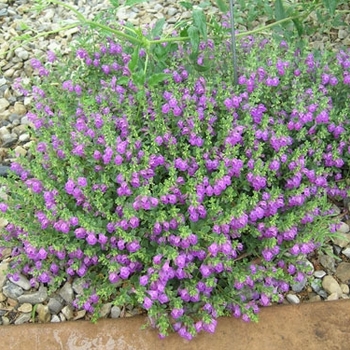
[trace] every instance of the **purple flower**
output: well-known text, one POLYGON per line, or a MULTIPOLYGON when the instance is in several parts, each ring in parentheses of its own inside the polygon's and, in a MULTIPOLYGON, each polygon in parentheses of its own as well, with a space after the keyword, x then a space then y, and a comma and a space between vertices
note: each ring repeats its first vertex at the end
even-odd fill
POLYGON ((77 181, 78 185, 82 187, 86 187, 87 185, 87 179, 84 177, 78 177, 77 181))
POLYGON ((175 168, 176 168, 182 171, 186 171, 188 168, 187 162, 181 159, 182 158, 176 158, 174 164, 175 168))
POLYGON ((120 272, 120 277, 123 279, 127 279, 130 275, 130 269, 127 267, 121 267, 120 272))
POLYGON ((184 313, 184 309, 174 308, 171 312, 171 316, 175 319, 177 319, 181 317, 184 313))
POLYGON ((90 245, 92 245, 92 246, 96 244, 98 241, 95 235, 96 234, 90 233, 89 233, 86 238, 86 242, 90 245))
POLYGON ((139 280, 140 285, 142 286, 146 286, 148 284, 149 278, 148 276, 144 275, 145 276, 141 276, 139 280))
POLYGON ((73 180, 70 179, 66 182, 65 187, 65 191, 69 194, 73 194, 73 192, 75 188, 75 184, 73 180))
POLYGON ((44 248, 40 248, 37 254, 37 259, 44 260, 47 258, 48 254, 44 248))
POLYGON ((143 307, 147 310, 148 310, 152 307, 153 303, 153 302, 149 297, 145 297, 143 303, 143 307))
POLYGON ((113 284, 117 283, 120 279, 120 278, 117 272, 111 272, 109 275, 109 281, 113 284))
POLYGON ((139 243, 138 241, 134 241, 132 242, 127 244, 126 246, 127 250, 131 253, 133 253, 137 251, 141 248, 139 243))
POLYGON ((85 238, 87 234, 85 229, 81 227, 76 229, 75 228, 75 232, 74 230, 76 238, 80 239, 84 239, 85 238))
POLYGON ((202 264, 199 270, 200 270, 201 274, 202 274, 203 278, 209 277, 211 274, 211 270, 207 265, 203 264, 202 264))
POLYGON ((186 256, 183 254, 181 254, 177 256, 175 260, 175 264, 180 268, 184 268, 186 265, 186 256))
POLYGON ((8 205, 4 203, 0 203, 0 211, 2 212, 6 212, 8 208, 8 205))
POLYGON ((203 330, 210 333, 214 333, 217 325, 217 321, 214 319, 213 319, 209 322, 211 323, 205 323, 205 321, 202 325, 203 330))

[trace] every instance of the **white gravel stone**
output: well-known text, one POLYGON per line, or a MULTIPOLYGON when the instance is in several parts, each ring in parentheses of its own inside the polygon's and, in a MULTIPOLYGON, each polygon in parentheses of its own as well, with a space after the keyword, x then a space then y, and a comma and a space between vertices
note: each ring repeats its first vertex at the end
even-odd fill
POLYGON ((349 234, 342 232, 337 232, 336 236, 337 237, 333 238, 333 243, 337 245, 342 248, 344 248, 348 245, 350 244, 350 234, 349 234))
POLYGON ((350 258, 350 247, 347 248, 343 250, 342 249, 342 254, 343 254, 348 258, 350 258))
POLYGON ((28 54, 30 53, 22 48, 19 48, 15 50, 15 52, 16 56, 22 60, 23 60, 23 61, 28 59, 30 54, 28 54))
POLYGON ((101 308, 100 313, 101 318, 105 318, 108 317, 111 311, 112 303, 106 303, 104 304, 103 304, 101 308))
POLYGON ((21 135, 20 135, 18 139, 19 139, 20 142, 26 142, 30 140, 30 135, 29 133, 25 133, 21 135))
POLYGON ((350 229, 349 230, 349 225, 347 223, 343 222, 341 222, 340 226, 337 230, 337 232, 344 233, 348 233, 350 229))
POLYGON ((15 113, 21 116, 25 114, 27 111, 26 107, 20 102, 16 102, 14 105, 14 113, 15 113))
POLYGON ((344 39, 348 36, 348 32, 346 30, 340 29, 338 32, 338 38, 340 39, 344 39))
POLYGON ((74 316, 72 307, 68 305, 67 305, 62 309, 61 313, 65 316, 66 320, 68 320, 68 321, 72 319, 73 319, 74 316))
POLYGON ((22 156, 24 157, 27 153, 27 151, 22 147, 20 146, 16 146, 18 147, 15 147, 14 151, 17 156, 22 156))
POLYGON ((339 296, 341 296, 336 292, 335 292, 331 294, 327 297, 327 299, 325 300, 330 301, 339 300, 339 296))
POLYGON ((58 317, 60 316, 54 315, 53 314, 50 322, 53 323, 57 323, 61 322, 60 318, 58 317))
POLYGON ((287 294, 286 298, 289 303, 292 304, 299 304, 300 302, 300 300, 297 295, 291 294, 287 294))
POLYGON ((338 283, 332 276, 328 275, 324 277, 322 281, 322 286, 325 291, 330 295, 330 294, 337 293, 339 297, 342 293, 342 291, 339 284, 338 283))
POLYGON ((8 268, 9 264, 8 263, 3 261, 3 262, 0 263, 0 289, 1 291, 5 283, 7 278, 6 277, 7 271, 8 273, 8 268))
POLYGON ((313 275, 317 278, 320 279, 322 279, 326 274, 326 272, 322 270, 317 270, 319 271, 315 271, 313 275))
POLYGON ((343 294, 349 294, 350 290, 349 291, 349 286, 347 284, 341 283, 343 284, 340 284, 341 289, 343 294))
POLYGON ((32 311, 33 307, 31 304, 27 303, 23 303, 18 309, 18 311, 22 312, 23 313, 30 313, 32 311))
POLYGON ((10 104, 5 98, 0 98, 0 112, 4 112, 5 110, 10 104))

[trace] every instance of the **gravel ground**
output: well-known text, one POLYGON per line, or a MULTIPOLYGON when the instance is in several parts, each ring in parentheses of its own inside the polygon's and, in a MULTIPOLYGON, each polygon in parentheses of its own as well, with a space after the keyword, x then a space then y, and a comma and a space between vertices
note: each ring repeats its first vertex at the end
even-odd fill
MULTIPOLYGON (((78 32, 75 27, 46 37, 35 37, 46 31, 54 31, 63 25, 69 25, 75 21, 71 12, 56 6, 50 6, 40 14, 31 11, 34 1, 20 0, 0 0, 0 69, 0 176, 6 174, 6 166, 10 164, 9 149, 15 149, 18 153, 26 155, 32 141, 26 127, 29 123, 26 115, 31 101, 30 97, 24 97, 15 92, 12 86, 15 78, 20 77, 28 82, 33 73, 29 63, 30 58, 43 56, 47 50, 57 50, 68 54, 69 44, 78 32), (32 28, 30 41, 19 46, 13 39, 23 34, 24 24, 32 28), (15 47, 15 51, 5 54, 9 49, 15 47)), ((27 322, 61 322, 68 320, 87 318, 84 311, 74 311, 71 306, 73 299, 83 291, 79 280, 66 282, 54 296, 48 297, 46 287, 42 285, 32 289, 27 278, 22 275, 19 281, 8 280, 2 273, 7 271, 11 252, 5 252, 0 260, 0 324, 19 324, 27 322)), ((314 254, 308 258, 314 269, 314 281, 308 284, 304 281, 293 286, 292 290, 286 296, 286 303, 311 302, 325 300, 349 299, 350 265, 350 253, 349 212, 350 208, 348 203, 337 203, 336 207, 341 225, 339 232, 341 237, 329 243, 328 249, 335 255, 314 254)), ((161 17, 165 17, 168 31, 177 20, 190 17, 190 13, 178 5, 178 1, 168 0, 153 0, 133 8, 122 6, 118 12, 118 19, 130 21, 135 24, 152 24, 161 17)), ((310 46, 321 49, 338 47, 344 45, 350 47, 350 15, 345 13, 343 19, 348 25, 343 27, 333 28, 329 33, 316 33, 310 40, 310 46)), ((109 1, 87 0, 66 1, 90 19, 97 14, 99 10, 107 8, 109 1)), ((102 316, 115 318, 133 316, 142 310, 115 306, 108 303, 103 306, 102 316)), ((211 6, 205 11, 209 14, 214 14, 219 10, 211 6)), ((253 25, 258 26, 266 23, 267 18, 261 18, 253 25)), ((7 224, 0 216, 0 228, 7 224)), ((239 25, 239 31, 246 31, 246 27, 239 25)), ((312 16, 309 21, 317 21, 312 16)), ((349 11, 349 7, 343 9, 349 11)))

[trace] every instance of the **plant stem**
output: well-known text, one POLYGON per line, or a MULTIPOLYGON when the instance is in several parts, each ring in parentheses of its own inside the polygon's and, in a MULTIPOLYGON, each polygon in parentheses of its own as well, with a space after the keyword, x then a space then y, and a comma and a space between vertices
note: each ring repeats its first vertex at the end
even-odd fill
POLYGON ((233 81, 234 85, 237 85, 237 79, 238 81, 237 74, 237 68, 236 49, 235 31, 234 14, 234 0, 231 0, 229 1, 230 5, 230 12, 231 32, 231 50, 232 56, 233 70, 234 76, 233 81))

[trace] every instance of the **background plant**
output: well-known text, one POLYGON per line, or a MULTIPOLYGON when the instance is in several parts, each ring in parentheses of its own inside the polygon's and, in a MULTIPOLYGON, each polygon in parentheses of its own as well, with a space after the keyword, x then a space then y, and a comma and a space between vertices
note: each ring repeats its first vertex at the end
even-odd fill
MULTIPOLYGON (((31 276, 33 285, 38 282, 47 284, 53 292, 68 278, 81 278, 86 282, 85 291, 75 302, 75 306, 93 313, 96 319, 102 303, 110 301, 117 305, 140 306, 147 310, 151 326, 157 327, 161 338, 173 329, 188 340, 201 330, 214 332, 218 316, 229 315, 255 320, 259 306, 281 301, 290 284, 300 281, 309 270, 304 257, 321 245, 330 234, 334 221, 327 195, 338 199, 346 197, 349 156, 349 53, 327 54, 321 60, 311 54, 302 54, 284 42, 279 45, 249 36, 239 45, 238 85, 232 85, 233 66, 221 64, 221 57, 229 54, 230 38, 220 42, 185 40, 170 48, 163 61, 156 45, 150 48, 145 40, 154 34, 123 28, 131 42, 121 42, 109 33, 88 32, 73 56, 60 65, 51 51, 46 64, 34 59, 32 63, 43 81, 29 92, 18 83, 17 88, 34 96, 34 106, 28 116, 35 127, 36 142, 31 151, 33 158, 20 158, 10 166, 14 174, 2 182, 9 192, 9 200, 0 206, 9 223, 2 237, 3 244, 13 247, 13 274, 24 273, 31 276), (208 60, 217 64, 207 67, 208 60)), ((170 37, 161 42, 165 47, 173 43, 170 37)))

